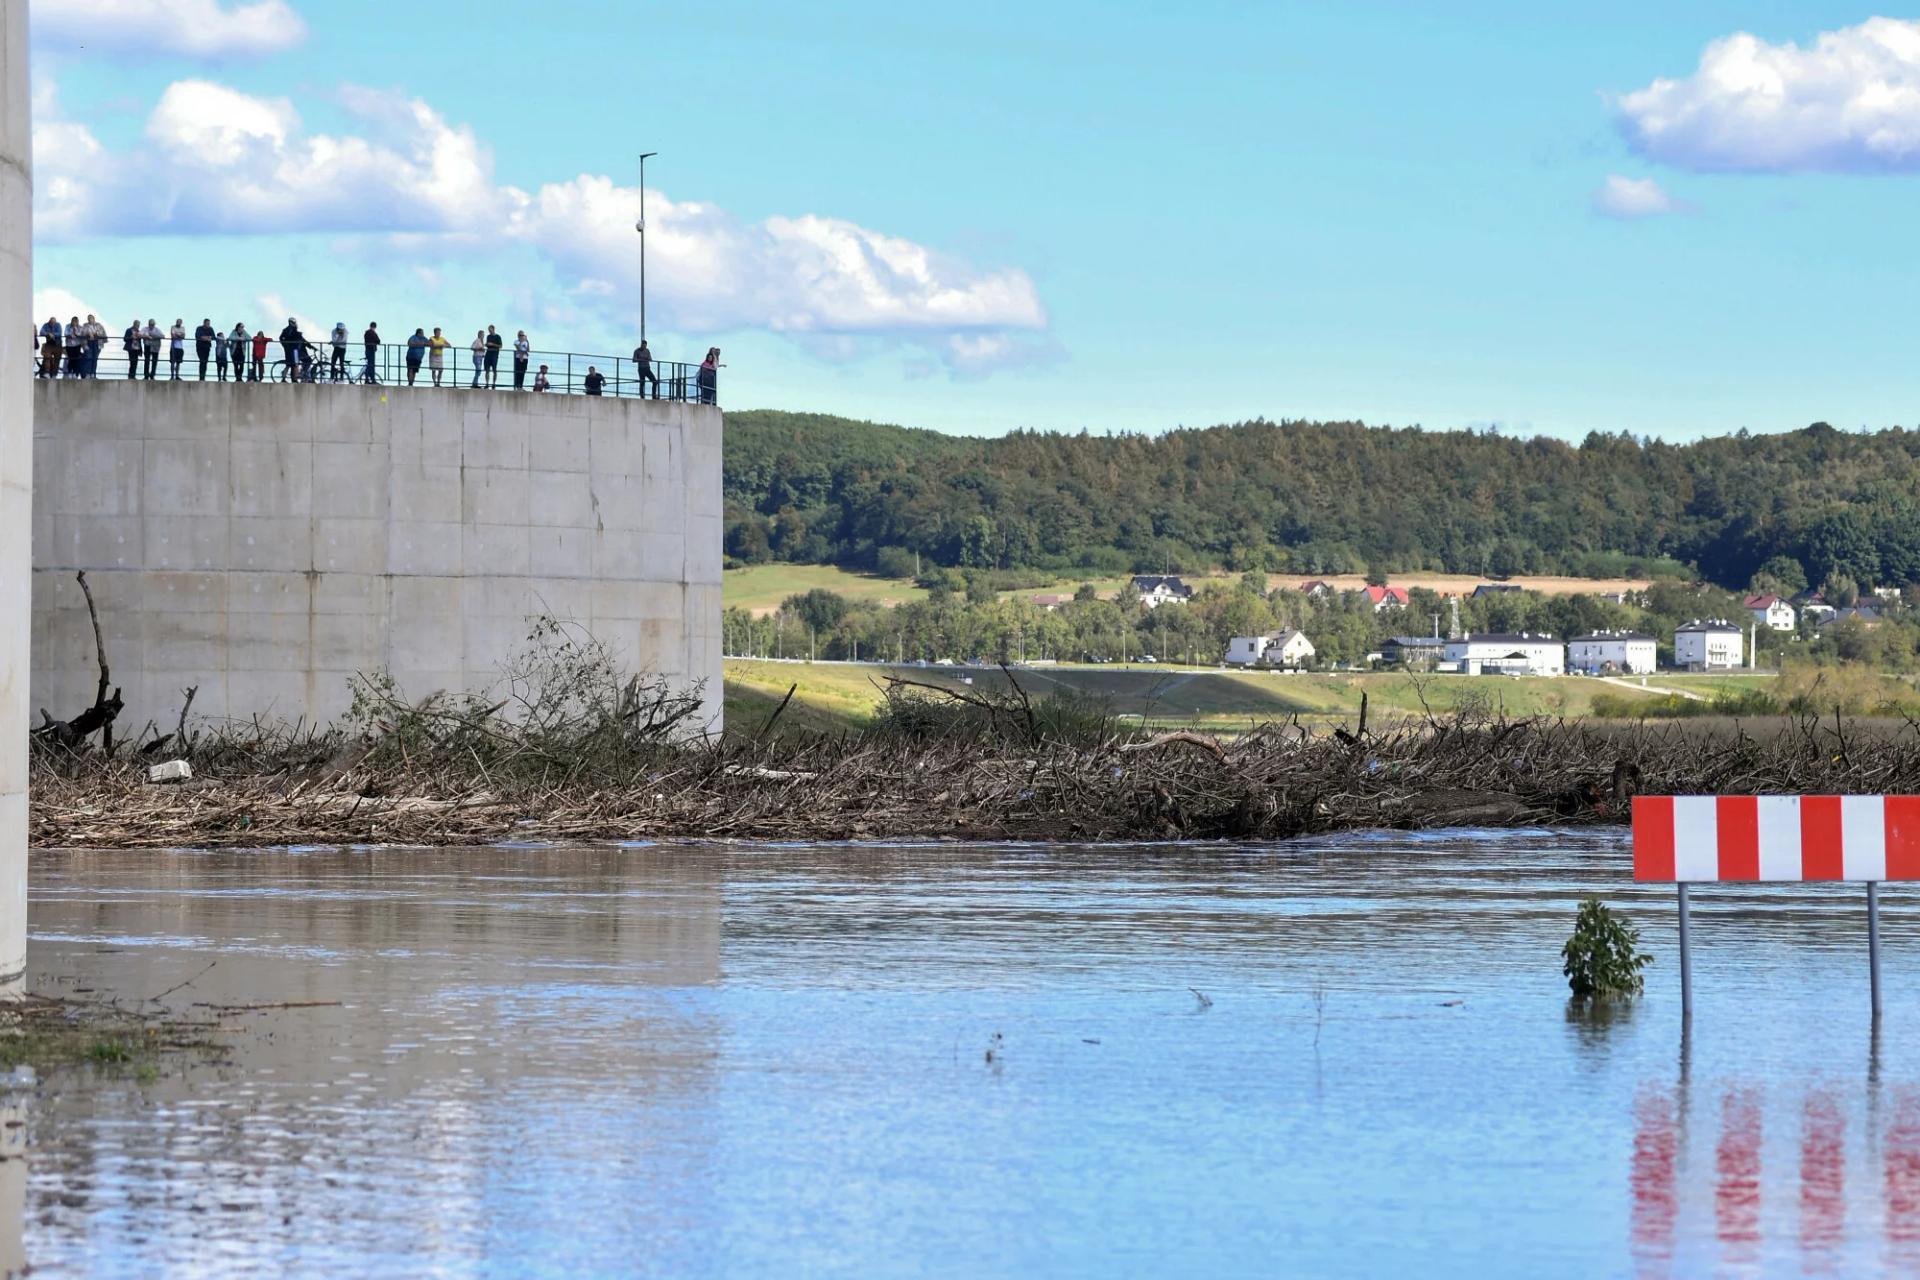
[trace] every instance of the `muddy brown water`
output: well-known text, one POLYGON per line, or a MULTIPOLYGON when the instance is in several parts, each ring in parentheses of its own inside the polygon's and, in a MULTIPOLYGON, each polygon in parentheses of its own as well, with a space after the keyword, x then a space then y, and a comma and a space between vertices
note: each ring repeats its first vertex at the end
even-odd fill
POLYGON ((0 1105, 29 1150, 0 1168, 0 1237, 39 1274, 978 1275, 1490 1275, 1920 1268, 1920 920, 1903 889, 1886 894, 1887 1019, 1869 1035, 1860 893, 1776 886, 1696 893, 1698 1013, 1684 1041, 1677 1020, 1670 893, 1632 888, 1619 833, 1449 833, 1344 837, 1265 847, 719 846, 37 853, 33 859, 31 965, 37 987, 150 996, 187 981, 166 1004, 340 1001, 339 1005, 247 1014, 224 1062, 174 1064, 156 1081, 122 1073, 63 1072, 0 1105), (1556 956, 1581 893, 1596 890, 1630 911, 1657 960, 1642 1004, 1605 1021, 1569 1016, 1556 956))

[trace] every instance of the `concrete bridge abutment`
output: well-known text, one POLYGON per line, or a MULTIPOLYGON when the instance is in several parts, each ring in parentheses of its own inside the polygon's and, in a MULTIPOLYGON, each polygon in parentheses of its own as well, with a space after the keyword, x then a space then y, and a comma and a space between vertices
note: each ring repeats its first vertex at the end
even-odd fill
POLYGON ((499 681, 501 663, 524 649, 532 616, 577 623, 609 647, 625 668, 703 691, 702 727, 720 730, 721 413, 713 406, 638 399, 388 387, 128 381, 109 378, 35 383, 31 703, 64 718, 91 704, 97 675, 91 625, 74 571, 85 569, 97 604, 114 683, 124 688, 123 734, 152 719, 169 727, 191 685, 196 717, 330 722, 350 704, 350 676, 389 671, 406 695, 485 688, 499 681))

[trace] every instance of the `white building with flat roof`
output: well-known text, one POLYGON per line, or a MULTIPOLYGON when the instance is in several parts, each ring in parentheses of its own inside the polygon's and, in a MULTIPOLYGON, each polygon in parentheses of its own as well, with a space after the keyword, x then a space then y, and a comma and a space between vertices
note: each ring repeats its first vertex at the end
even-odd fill
POLYGON ((1564 674, 1566 649, 1563 644, 1550 635, 1523 632, 1474 634, 1445 642, 1445 660, 1467 674, 1494 674, 1556 676, 1564 674))
POLYGON ((1739 625, 1721 619, 1692 621, 1677 628, 1674 641, 1675 665, 1681 669, 1698 671, 1736 669, 1742 665, 1744 658, 1744 637, 1739 625))
POLYGON ((1656 671, 1657 645, 1653 636, 1627 631, 1601 631, 1573 638, 1568 642, 1567 670, 1593 675, 1620 674, 1648 674, 1656 671))

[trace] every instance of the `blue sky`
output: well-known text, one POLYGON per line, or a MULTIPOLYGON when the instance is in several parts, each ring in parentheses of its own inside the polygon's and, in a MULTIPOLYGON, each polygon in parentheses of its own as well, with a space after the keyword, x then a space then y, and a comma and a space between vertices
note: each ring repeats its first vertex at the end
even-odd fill
POLYGON ((1827 4, 1367 4, 725 5, 703 10, 630 3, 434 8, 292 0, 42 0, 35 14, 37 309, 81 303, 119 330, 132 315, 361 324, 527 328, 540 348, 624 352, 635 340, 634 155, 649 149, 649 331, 663 356, 725 348, 727 404, 832 412, 977 433, 1020 427, 1150 431, 1253 417, 1343 418, 1579 436, 1596 428, 1666 436, 1920 422, 1920 372, 1910 354, 1920 264, 1909 251, 1920 160, 1920 26, 1827 4))

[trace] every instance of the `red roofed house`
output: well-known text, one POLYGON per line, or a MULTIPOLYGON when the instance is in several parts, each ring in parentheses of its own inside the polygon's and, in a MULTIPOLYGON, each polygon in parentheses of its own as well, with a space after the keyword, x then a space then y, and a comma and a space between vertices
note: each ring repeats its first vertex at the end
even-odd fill
POLYGON ((1743 606, 1749 613, 1756 624, 1780 631, 1793 631, 1796 626, 1796 611, 1790 603, 1773 593, 1749 595, 1743 602, 1743 606))
POLYGON ((1370 586, 1364 587, 1364 593, 1377 612, 1390 608, 1405 607, 1408 602, 1408 597, 1404 589, 1388 586, 1370 586))
POLYGON ((1297 590, 1313 598, 1325 598, 1331 595, 1334 589, 1331 585, 1321 580, 1312 580, 1301 584, 1297 590))

